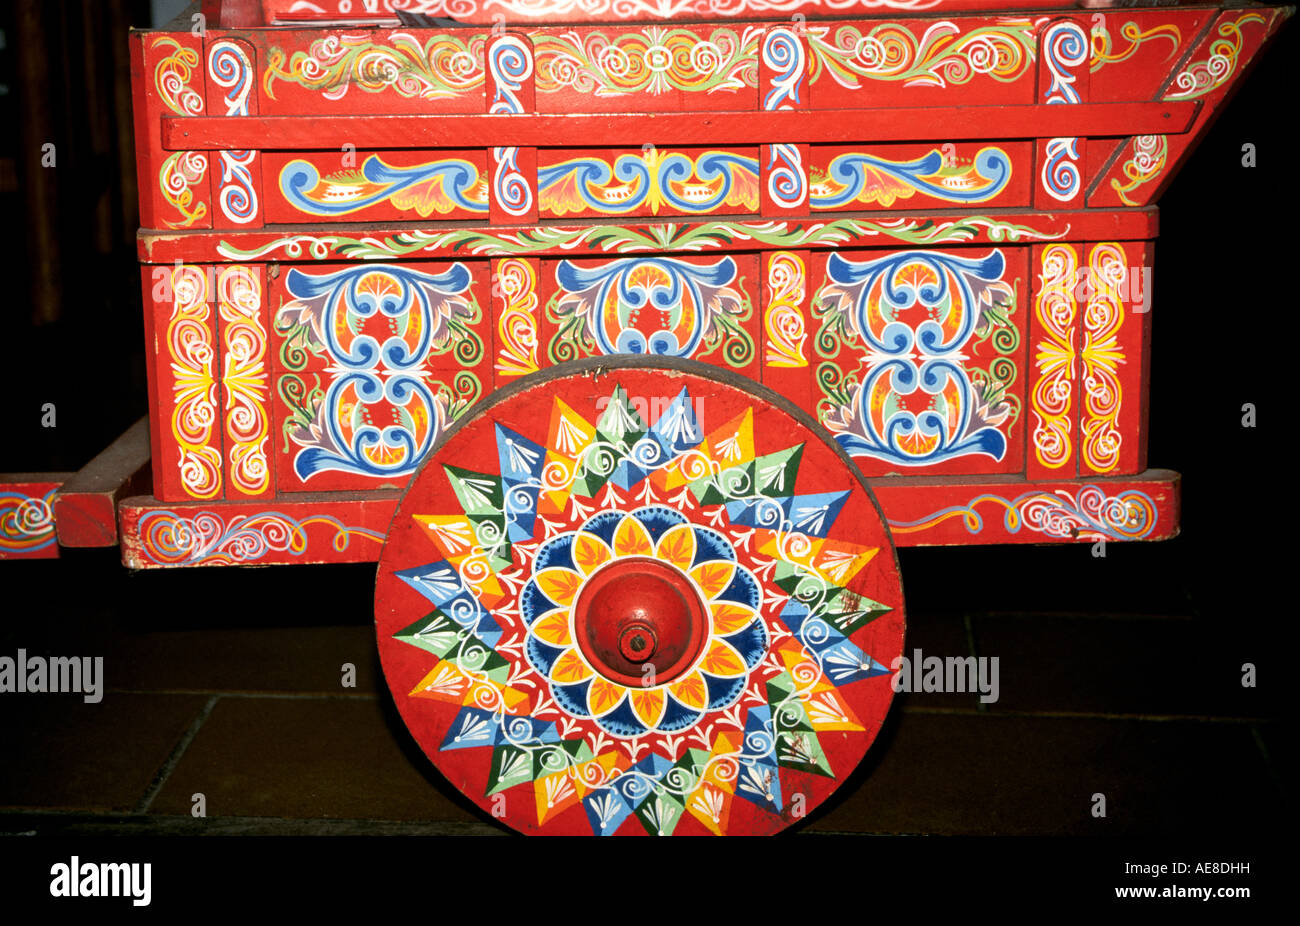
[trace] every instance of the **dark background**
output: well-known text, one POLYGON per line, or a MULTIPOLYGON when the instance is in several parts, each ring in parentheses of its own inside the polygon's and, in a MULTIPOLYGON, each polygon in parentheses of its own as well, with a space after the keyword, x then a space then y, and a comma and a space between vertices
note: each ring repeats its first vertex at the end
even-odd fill
MULTIPOLYGON (((1029 636, 978 640, 981 652, 1003 656, 1002 686, 1056 684, 1068 710, 1068 686, 1117 687, 1140 706, 1119 713, 1246 719, 1277 781, 1277 791, 1252 796, 1246 813, 1210 813, 1211 830, 1250 835, 1287 825, 1295 805, 1286 785, 1294 770, 1290 720, 1284 716, 1293 652, 1288 649, 1296 608, 1287 575, 1295 576, 1294 544, 1286 530, 1295 500, 1285 435, 1296 427, 1291 337, 1298 305, 1289 271, 1295 265, 1296 177, 1294 79, 1298 32, 1292 23, 1269 49, 1160 201, 1161 234, 1156 244, 1148 465, 1183 473, 1182 534, 1158 544, 1109 544, 1101 560, 1086 545, 978 547, 900 550, 911 627, 963 616, 968 635, 980 633, 969 614, 1023 616, 1029 636), (1177 617, 1179 633, 1163 638, 1143 620, 1118 633, 1091 634, 1079 615, 1109 619, 1177 617), (1259 688, 1240 688, 1242 663, 1258 666, 1259 688), (1242 428, 1242 404, 1257 405, 1258 428, 1242 428), (1242 144, 1256 145, 1257 167, 1242 167, 1242 144)), ((149 23, 148 3, 0 3, 0 85, 0 261, 3 265, 0 472, 77 470, 147 410, 125 37, 127 25, 149 23), (39 166, 44 141, 56 143, 57 168, 39 166), (42 404, 57 405, 57 428, 40 427, 42 404)), ((63 638, 61 653, 88 650, 65 641, 69 627, 88 637, 159 630, 364 625, 371 621, 373 566, 189 570, 128 575, 113 550, 69 552, 55 563, 0 563, 0 653, 63 638)), ((1260 759, 1206 754, 1206 770, 1177 763, 1159 773, 1203 779, 1212 799, 1217 764, 1260 759)), ((1143 832, 1190 832, 1200 825, 1192 799, 1185 818, 1164 813, 1143 832)), ((867 775, 890 739, 888 730, 858 778, 867 775)))

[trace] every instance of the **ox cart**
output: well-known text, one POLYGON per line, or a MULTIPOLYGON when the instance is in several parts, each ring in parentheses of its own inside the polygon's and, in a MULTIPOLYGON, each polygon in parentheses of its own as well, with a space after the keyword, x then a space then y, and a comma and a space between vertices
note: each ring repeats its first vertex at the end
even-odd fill
POLYGON ((1146 464, 1155 202, 1241 75, 1292 9, 1254 4, 1069 4, 1056 0, 368 0, 205 2, 168 29, 133 33, 132 58, 142 229, 139 233, 151 417, 83 472, 5 485, 5 557, 54 555, 63 546, 119 545, 127 568, 377 561, 375 622, 386 679, 410 732, 443 774, 480 807, 524 833, 766 833, 784 829, 826 798, 859 763, 890 706, 906 622, 895 546, 1162 540, 1179 531, 1179 475, 1146 464))

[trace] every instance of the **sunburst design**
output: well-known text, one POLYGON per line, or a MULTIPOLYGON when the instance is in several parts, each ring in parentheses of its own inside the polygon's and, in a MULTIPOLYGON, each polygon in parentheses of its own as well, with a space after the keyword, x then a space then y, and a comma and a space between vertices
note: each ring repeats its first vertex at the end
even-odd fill
MULTIPOLYGON (((557 393, 528 434, 492 420, 496 466, 474 470, 436 460, 420 474, 432 493, 415 484, 401 513, 426 550, 417 565, 392 570, 434 608, 392 636, 437 657, 410 695, 439 716, 440 741, 424 743, 439 764, 478 760, 488 772, 484 798, 528 788, 528 821, 507 815, 519 827, 550 832, 575 832, 575 819, 594 833, 728 831, 737 797, 746 802, 744 829, 778 829, 790 822, 791 795, 809 790, 809 775, 831 780, 852 770, 833 756, 858 757, 874 735, 879 704, 888 702, 888 664, 901 650, 901 615, 859 634, 893 606, 866 599, 856 590, 880 548, 831 536, 841 512, 859 487, 797 495, 803 444, 758 453, 754 417, 771 411, 758 401, 704 435, 688 385, 648 425, 621 386, 601 398, 593 421, 557 393), (650 558, 678 570, 698 594, 708 620, 705 641, 683 671, 660 683, 621 684, 597 672, 578 642, 575 607, 590 576, 628 557, 650 558)), ((859 524, 839 531, 851 537, 873 536, 859 524)), ((825 473, 806 480, 826 487, 825 473)))

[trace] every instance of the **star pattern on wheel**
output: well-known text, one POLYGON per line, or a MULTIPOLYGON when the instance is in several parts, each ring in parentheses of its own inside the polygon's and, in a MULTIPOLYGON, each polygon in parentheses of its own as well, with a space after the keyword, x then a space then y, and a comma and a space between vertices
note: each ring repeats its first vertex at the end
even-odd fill
POLYGON ((530 792, 539 829, 579 806, 595 834, 608 835, 636 825, 653 834, 671 834, 686 817, 717 834, 725 833, 737 797, 774 816, 786 813, 791 773, 836 777, 823 737, 869 733, 853 709, 852 685, 888 685, 889 669, 850 638, 892 608, 848 589, 880 550, 830 536, 850 492, 796 493, 803 445, 756 453, 753 406, 704 435, 687 387, 648 425, 622 387, 615 387, 592 422, 556 396, 543 434, 526 435, 495 420, 496 466, 486 473, 446 463, 440 466, 461 510, 411 514, 436 555, 394 574, 426 599, 432 609, 393 636, 436 657, 409 695, 455 710, 438 751, 479 750, 490 767, 486 796, 530 792), (622 684, 601 676, 574 643, 574 601, 587 577, 621 557, 651 557, 682 571, 707 605, 708 640, 686 672, 662 684, 622 684))

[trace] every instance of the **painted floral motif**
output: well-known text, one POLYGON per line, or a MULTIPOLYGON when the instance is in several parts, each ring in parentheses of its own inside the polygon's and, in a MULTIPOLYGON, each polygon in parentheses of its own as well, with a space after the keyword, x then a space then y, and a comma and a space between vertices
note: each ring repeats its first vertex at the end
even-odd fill
MULTIPOLYGON (((588 19, 614 15, 621 18, 649 18, 667 20, 678 18, 714 18, 730 16, 747 16, 764 13, 787 13, 806 8, 809 0, 660 0, 365 0, 365 10, 372 15, 376 9, 406 11, 467 21, 473 17, 483 18, 488 11, 497 11, 509 20, 520 19, 549 21, 576 14, 588 19)), ((942 0, 818 0, 817 6, 823 11, 843 11, 859 9, 923 10, 936 6, 942 0)), ((312 0, 311 9, 333 18, 355 12, 353 0, 312 0)), ((297 8, 300 14, 303 4, 299 1, 297 8)))
POLYGON ((482 357, 483 345, 471 326, 481 320, 481 310, 470 291, 470 270, 457 262, 441 273, 431 274, 393 265, 363 266, 320 275, 290 269, 285 284, 292 298, 276 312, 276 329, 286 336, 287 366, 302 370, 308 351, 330 359, 328 387, 308 391, 301 381, 289 380, 290 398, 298 400, 294 414, 285 424, 286 436, 301 448, 295 456, 294 471, 305 481, 317 472, 332 471, 379 477, 404 476, 410 474, 451 420, 480 395, 481 387, 473 373, 464 369, 455 376, 452 388, 434 382, 424 365, 430 356, 452 352, 458 362, 472 366, 482 357))
POLYGON ((1007 19, 995 26, 981 26, 965 32, 952 21, 938 21, 926 27, 919 39, 905 24, 883 23, 864 31, 860 25, 810 26, 806 29, 811 52, 810 78, 813 83, 826 78, 846 88, 859 89, 864 81, 881 80, 912 86, 941 88, 965 84, 980 76, 1000 82, 1014 81, 1025 75, 1035 60, 1037 41, 1036 27, 1030 19, 1007 19))
POLYGON ((1189 100, 1198 98, 1216 90, 1229 80, 1235 72, 1241 50, 1245 40, 1242 31, 1243 27, 1250 24, 1266 25, 1265 17, 1255 13, 1247 13, 1231 21, 1225 20, 1219 24, 1217 31, 1220 38, 1211 44, 1209 58, 1191 63, 1176 76, 1170 89, 1163 98, 1169 100, 1189 100))
POLYGON ((626 32, 609 35, 599 31, 540 34, 532 37, 537 65, 536 87, 539 93, 575 92, 604 97, 640 93, 659 95, 676 91, 716 92, 737 91, 756 87, 758 73, 756 51, 761 28, 750 26, 741 31, 717 27, 704 36, 684 28, 649 27, 643 32, 626 32))
POLYGON ((497 326, 499 349, 495 370, 506 376, 517 376, 538 371, 537 343, 538 338, 536 317, 538 302, 536 273, 531 263, 525 260, 505 259, 494 267, 495 278, 504 305, 493 307, 498 319, 497 326))
POLYGON ((1138 200, 1130 199, 1128 194, 1160 175, 1166 164, 1168 149, 1167 138, 1163 135, 1135 136, 1131 141, 1131 154, 1122 167, 1127 182, 1121 184, 1117 178, 1112 178, 1110 184, 1125 205, 1134 206, 1143 204, 1149 197, 1142 197, 1138 200))
MULTIPOLYGON (((506 35, 495 42, 488 53, 488 61, 492 101, 488 111, 493 114, 521 114, 524 110, 519 94, 523 85, 534 73, 534 61, 530 44, 518 36, 506 35)), ((493 194, 498 207, 512 217, 525 217, 532 211, 535 198, 532 182, 518 167, 518 147, 496 146, 491 149, 493 194)))
POLYGON ((367 93, 392 92, 404 98, 428 100, 448 99, 481 87, 485 81, 484 52, 486 37, 480 33, 464 39, 449 33, 436 34, 422 44, 411 34, 400 32, 388 34, 385 41, 375 38, 371 32, 331 34, 313 41, 306 52, 296 52, 289 56, 277 46, 271 49, 263 80, 265 93, 274 100, 276 82, 288 82, 309 90, 319 91, 326 100, 342 99, 354 87, 367 93))
POLYGON ((734 548, 725 535, 690 522, 674 508, 649 505, 629 513, 608 511, 595 515, 574 532, 557 535, 537 549, 533 574, 521 597, 521 614, 529 629, 525 652, 532 667, 550 683, 550 694, 564 711, 576 717, 592 717, 600 728, 616 737, 636 737, 652 731, 676 732, 694 725, 706 712, 725 709, 738 700, 769 641, 759 610, 761 599, 758 582, 747 568, 738 565, 734 548), (685 574, 709 611, 709 632, 697 660, 684 676, 662 684, 624 685, 601 676, 586 660, 576 639, 573 608, 582 586, 593 574, 621 559, 649 557, 671 564, 685 574))
POLYGON ((562 326, 549 347, 553 363, 585 355, 626 353, 689 357, 706 353, 722 343, 727 363, 742 367, 753 358, 753 340, 740 323, 749 318, 753 308, 736 285, 737 265, 730 256, 711 264, 699 264, 671 258, 623 258, 586 268, 566 260, 554 272, 559 289, 547 310, 551 318, 562 326))
POLYGON ((1081 410, 1080 437, 1083 460, 1092 471, 1099 473, 1111 472, 1119 463, 1123 436, 1118 421, 1124 397, 1117 367, 1126 362, 1125 353, 1119 342, 1119 332, 1124 320, 1123 294, 1128 282, 1128 262, 1122 246, 1111 242, 1094 245, 1089 256, 1091 291, 1083 316, 1083 341, 1080 353, 1083 371, 1083 406, 1081 410))
POLYGON ((270 424, 267 351, 268 334, 262 320, 262 286, 259 268, 234 266, 222 268, 217 280, 218 314, 221 322, 223 363, 222 386, 225 397, 224 428, 227 450, 227 473, 230 487, 246 495, 260 495, 270 487, 270 472, 267 459, 270 424))
POLYGON ((177 464, 182 487, 192 498, 207 499, 218 497, 222 487, 222 457, 219 434, 214 433, 218 419, 216 349, 213 327, 213 311, 209 299, 207 276, 199 266, 183 265, 173 269, 171 276, 173 308, 167 324, 166 339, 171 371, 173 410, 169 427, 178 452, 177 464))
POLYGON ((288 553, 294 556, 302 556, 309 547, 308 529, 316 524, 333 530, 332 544, 336 551, 346 550, 354 537, 382 546, 383 535, 372 530, 347 526, 329 515, 298 519, 276 512, 232 516, 208 511, 181 513, 155 508, 141 517, 137 530, 140 540, 140 553, 150 562, 160 565, 188 566, 257 563, 271 553, 288 553))
POLYGON ((845 376, 834 363, 823 364, 816 377, 828 395, 819 408, 821 420, 850 454, 908 466, 921 466, 979 453, 1000 461, 1008 448, 1002 426, 1012 420, 1014 407, 1006 393, 1015 365, 1005 356, 994 362, 995 370, 973 378, 965 353, 978 334, 991 337, 1008 351, 1020 340, 1007 319, 1016 304, 1012 287, 1002 279, 1006 259, 996 249, 979 260, 925 251, 900 252, 860 263, 832 253, 827 262, 828 283, 817 298, 824 321, 816 343, 823 356, 835 357, 845 339, 864 348, 862 375, 845 376))
POLYGON ((811 202, 813 209, 844 209, 854 203, 875 204, 888 208, 900 199, 908 199, 918 192, 948 202, 967 203, 983 202, 996 196, 1005 189, 1011 178, 1011 163, 1005 152, 995 146, 979 149, 974 158, 961 163, 936 148, 923 157, 908 161, 893 161, 866 153, 854 152, 837 155, 830 163, 826 172, 814 171, 811 180, 811 202))
POLYGON ((769 257, 766 289, 767 303, 764 319, 766 338, 765 364, 770 367, 796 368, 809 366, 804 346, 807 336, 803 307, 806 291, 806 273, 803 260, 799 255, 787 252, 778 252, 769 257))
POLYGON ((721 151, 706 151, 694 157, 685 153, 661 151, 651 147, 639 154, 623 154, 611 160, 594 155, 572 159, 540 168, 538 177, 539 207, 544 214, 560 216, 593 212, 611 215, 625 215, 644 208, 656 215, 664 209, 690 214, 702 214, 728 207, 737 212, 757 212, 759 207, 759 171, 757 158, 721 151))
POLYGON ((487 182, 473 162, 460 158, 447 158, 408 167, 396 167, 388 164, 377 155, 369 155, 360 168, 336 171, 322 178, 314 164, 304 160, 292 160, 280 171, 279 184, 281 193, 287 202, 306 214, 325 216, 343 216, 386 202, 403 211, 413 211, 423 219, 435 214, 442 216, 458 210, 481 214, 489 212, 487 182))
POLYGON ((154 49, 163 48, 169 52, 156 63, 154 73, 155 87, 168 109, 179 116, 200 115, 204 112, 204 101, 201 93, 190 86, 190 79, 200 63, 200 56, 196 50, 183 46, 173 38, 163 36, 154 40, 150 47, 154 49))
POLYGON ((517 230, 485 229, 411 230, 388 235, 356 238, 341 234, 319 235, 290 234, 247 249, 222 240, 215 249, 222 257, 235 260, 343 258, 369 260, 451 252, 493 257, 571 251, 603 253, 613 250, 630 252, 722 250, 750 240, 785 248, 829 247, 868 243, 871 239, 925 246, 966 243, 979 240, 1022 242, 1049 241, 1065 237, 1071 228, 1068 223, 1057 230, 1038 228, 987 216, 975 215, 945 221, 911 218, 881 220, 841 219, 826 221, 761 220, 704 222, 665 222, 647 225, 536 226, 517 230))
MULTIPOLYGON (((222 150, 217 153, 221 168, 221 186, 216 200, 225 218, 236 225, 252 223, 258 213, 258 196, 253 174, 257 164, 258 152, 253 150, 222 150)), ((247 116, 249 112, 249 98, 254 81, 252 64, 248 54, 237 42, 222 40, 212 44, 208 57, 208 74, 214 84, 228 91, 225 98, 227 116, 247 116)))
MULTIPOLYGON (((1051 78, 1049 86, 1042 94, 1047 104, 1077 104, 1081 102, 1080 94, 1074 85, 1079 72, 1089 62, 1090 38, 1078 23, 1067 20, 1054 23, 1045 30, 1042 41, 1044 60, 1051 78)), ((1040 171, 1040 181, 1048 196, 1059 202, 1068 203, 1078 195, 1082 178, 1079 166, 1078 139, 1074 137, 1054 137, 1046 142, 1043 165, 1040 171)))
POLYGON ((1107 25, 1107 17, 1103 14, 1094 14, 1091 26, 1091 55, 1090 70, 1095 73, 1107 65, 1123 62, 1138 52, 1147 43, 1165 39, 1171 43, 1166 59, 1174 54, 1182 44, 1181 32, 1176 25, 1167 23, 1144 30, 1134 21, 1124 22, 1118 35, 1130 44, 1121 49, 1117 48, 1107 25))
POLYGON ((1150 535, 1157 525, 1158 508, 1150 496, 1139 490, 1128 490, 1112 496, 1099 486, 1085 485, 1072 492, 1064 489, 1054 491, 1034 490, 1010 499, 994 494, 980 495, 965 505, 945 508, 919 520, 908 522, 890 522, 891 533, 900 534, 926 531, 951 518, 961 517, 969 534, 978 535, 984 528, 984 519, 977 510, 981 505, 990 504, 1003 509, 1003 528, 1013 535, 1025 528, 1053 539, 1092 541, 1100 539, 1138 540, 1150 535))
POLYGON ((1037 462, 1046 468, 1057 469, 1073 458, 1073 385, 1077 363, 1073 338, 1074 325, 1077 315, 1076 285, 1078 277, 1078 256, 1071 245, 1055 244, 1043 249, 1035 313, 1044 335, 1035 346, 1034 361, 1038 375, 1030 397, 1034 421, 1030 439, 1037 462))
POLYGON ((462 511, 410 514, 436 552, 431 560, 394 573, 434 609, 393 636, 438 658, 409 694, 455 711, 438 751, 484 750, 488 797, 508 790, 535 812, 539 829, 578 809, 595 835, 637 831, 669 835, 687 818, 715 833, 726 833, 738 801, 749 802, 778 824, 791 799, 789 775, 836 776, 823 738, 862 735, 866 730, 850 703, 850 685, 887 685, 892 650, 874 657, 849 638, 891 608, 846 590, 879 550, 828 538, 849 492, 794 495, 802 447, 756 454, 753 408, 704 435, 689 390, 684 388, 651 427, 617 386, 593 423, 556 397, 550 417, 525 434, 494 422, 497 466, 487 473, 442 466, 462 511), (652 556, 686 573, 708 606, 710 640, 684 674, 661 685, 623 687, 592 671, 574 640, 570 606, 583 579, 622 556, 652 556))
POLYGON ((170 228, 187 228, 207 215, 207 203, 195 199, 195 191, 205 179, 208 166, 207 156, 203 152, 179 151, 167 156, 159 171, 159 188, 165 200, 180 213, 182 221, 162 220, 170 228))

